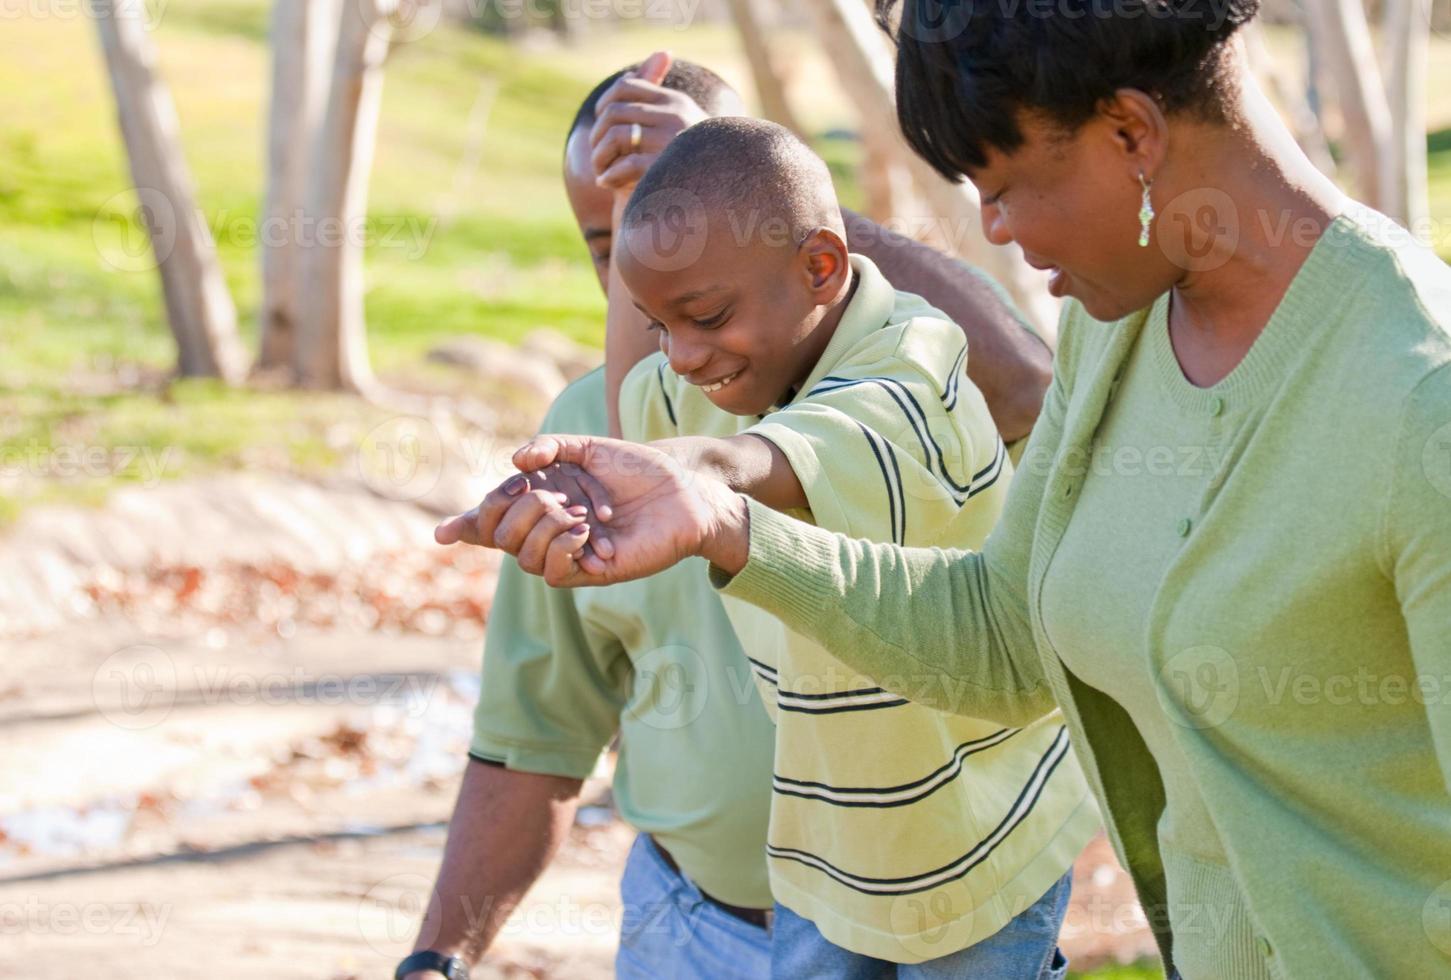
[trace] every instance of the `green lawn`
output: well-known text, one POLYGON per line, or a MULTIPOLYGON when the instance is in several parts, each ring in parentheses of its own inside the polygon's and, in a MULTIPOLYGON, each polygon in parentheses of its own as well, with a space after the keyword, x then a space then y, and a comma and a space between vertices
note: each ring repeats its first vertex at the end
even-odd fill
MULTIPOLYGON (((174 357, 153 271, 134 269, 117 248, 140 240, 131 218, 134 204, 94 28, 87 18, 7 18, 0 39, 0 91, 11 93, 0 116, 0 525, 36 500, 95 500, 114 484, 143 478, 128 466, 56 479, 54 447, 170 450, 167 477, 219 467, 262 466, 325 470, 338 464, 377 414, 347 398, 282 392, 231 391, 208 383, 167 384, 164 376, 174 357)), ((465 27, 447 25, 395 51, 389 62, 371 195, 366 305, 373 362, 385 378, 438 378, 420 364, 424 351, 444 337, 475 333, 513 341, 544 325, 587 343, 598 344, 604 303, 573 227, 557 173, 565 128, 583 94, 605 73, 660 46, 710 65, 745 89, 749 80, 731 31, 718 26, 601 31, 567 50, 511 47, 465 27), (469 117, 480 100, 491 100, 478 167, 463 164, 481 134, 470 131, 469 117)), ((249 238, 260 206, 267 75, 267 0, 186 0, 168 5, 155 37, 163 76, 174 94, 200 206, 214 229, 247 344, 253 344, 258 294, 257 254, 249 238)), ((798 93, 829 90, 831 73, 806 37, 795 39, 791 66, 798 93)), ((1438 216, 1451 217, 1451 129, 1433 136, 1433 188, 1438 216)), ((860 147, 849 139, 819 142, 850 204, 859 201, 853 173, 860 147)), ((801 99, 797 110, 816 133, 852 125, 844 99, 801 99)), ((1432 91, 1451 92, 1451 77, 1439 77, 1432 91)), ((1451 125, 1451 108, 1432 118, 1451 125)))

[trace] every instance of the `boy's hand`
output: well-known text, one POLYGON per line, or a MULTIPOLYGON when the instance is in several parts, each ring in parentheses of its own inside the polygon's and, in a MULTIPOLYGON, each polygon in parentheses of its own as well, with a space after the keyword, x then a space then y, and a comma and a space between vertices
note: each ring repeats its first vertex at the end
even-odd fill
POLYGON ((618 79, 604 94, 597 105, 597 118, 590 134, 594 168, 599 185, 626 196, 672 139, 686 128, 709 116, 689 95, 663 87, 662 83, 672 64, 672 57, 666 52, 655 52, 635 72, 618 79))
POLYGON ((458 526, 477 526, 476 540, 515 554, 523 571, 542 575, 552 587, 603 585, 645 577, 666 569, 690 555, 727 555, 738 568, 747 547, 744 501, 717 480, 691 473, 671 455, 645 445, 581 436, 542 436, 515 453, 514 464, 528 473, 561 463, 577 465, 602 486, 610 501, 609 517, 601 529, 568 512, 577 501, 562 502, 550 494, 524 490, 516 476, 488 495, 478 508, 441 526, 435 534, 441 544, 460 540, 458 526))

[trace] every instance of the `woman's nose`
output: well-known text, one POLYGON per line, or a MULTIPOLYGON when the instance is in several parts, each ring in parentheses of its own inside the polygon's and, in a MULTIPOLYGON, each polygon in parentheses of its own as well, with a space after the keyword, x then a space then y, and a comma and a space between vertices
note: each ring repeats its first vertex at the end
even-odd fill
POLYGON ((1013 242, 1013 238, 1004 221, 999 207, 995 204, 986 204, 981 207, 982 225, 985 238, 992 244, 1000 246, 1005 246, 1013 242))

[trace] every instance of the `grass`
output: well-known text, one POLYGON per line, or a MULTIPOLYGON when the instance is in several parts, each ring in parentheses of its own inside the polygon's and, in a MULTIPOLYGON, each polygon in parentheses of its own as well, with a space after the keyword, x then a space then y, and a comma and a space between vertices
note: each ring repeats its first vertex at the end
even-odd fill
MULTIPOLYGON (((126 257, 141 241, 134 219, 135 204, 93 23, 57 12, 8 18, 0 37, 0 90, 12 93, 0 118, 0 461, 0 524, 38 500, 99 500, 109 487, 141 478, 127 467, 71 479, 54 476, 56 449, 170 450, 167 477, 218 468, 268 466, 324 471, 347 459, 351 435, 375 416, 348 398, 166 381, 175 352, 164 322, 156 275, 126 257)), ((375 164, 371 175, 366 304, 372 360, 383 377, 430 378, 420 359, 444 338, 475 333, 514 342, 543 325, 597 346, 605 307, 575 229, 557 176, 564 127, 584 93, 607 72, 660 46, 711 66, 747 92, 750 80, 731 31, 715 24, 596 32, 566 51, 507 45, 466 27, 447 25, 394 51, 387 68, 375 164), (480 104, 489 106, 483 134, 469 131, 480 104), (481 134, 484 148, 476 168, 465 164, 481 134)), ((255 220, 259 210, 268 77, 267 0, 190 0, 154 8, 164 13, 154 34, 161 72, 176 100, 187 160, 234 299, 244 340, 253 346, 259 297, 255 220)), ((790 43, 792 83, 799 94, 833 90, 831 72, 808 37, 790 43)), ((854 175, 860 144, 834 135, 818 141, 848 203, 860 203, 854 175)), ((1451 128, 1432 135, 1432 190, 1438 216, 1451 217, 1451 128)), ((825 134, 854 126, 844 99, 802 98, 796 109, 812 131, 825 134)), ((1438 126, 1451 126, 1450 102, 1431 116, 1438 126)), ((1442 78, 1432 92, 1451 91, 1450 67, 1442 78)))

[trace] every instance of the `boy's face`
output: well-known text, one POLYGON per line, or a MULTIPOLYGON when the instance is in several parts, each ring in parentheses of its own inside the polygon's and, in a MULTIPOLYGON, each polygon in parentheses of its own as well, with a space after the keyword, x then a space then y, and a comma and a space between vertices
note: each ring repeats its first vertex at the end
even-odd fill
POLYGON ((616 259, 621 277, 641 311, 650 319, 650 329, 660 331, 660 345, 675 373, 700 387, 715 406, 737 415, 759 415, 784 402, 791 388, 805 379, 821 356, 830 337, 816 329, 851 278, 848 253, 838 234, 821 228, 798 247, 783 236, 741 235, 743 222, 733 222, 725 215, 712 215, 708 231, 694 241, 680 242, 679 230, 646 218, 625 227, 616 259), (681 262, 681 253, 700 253, 693 261, 681 262), (662 252, 660 243, 674 236, 673 247, 662 252))

